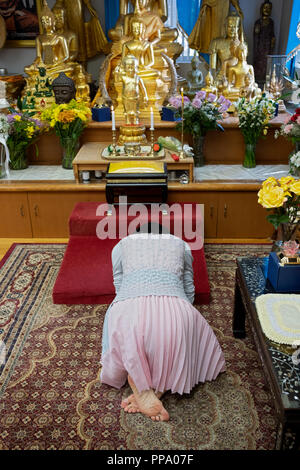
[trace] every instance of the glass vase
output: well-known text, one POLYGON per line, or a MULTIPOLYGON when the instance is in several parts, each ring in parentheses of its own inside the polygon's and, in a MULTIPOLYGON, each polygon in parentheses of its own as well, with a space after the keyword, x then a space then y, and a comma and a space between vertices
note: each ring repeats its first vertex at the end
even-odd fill
POLYGON ((245 168, 252 168, 256 167, 256 154, 255 156, 256 148, 256 142, 245 142, 245 154, 244 158, 243 165, 245 168))
POLYGON ((204 146, 204 142, 205 136, 201 135, 199 136, 193 136, 193 141, 194 161, 194 165, 195 167, 199 167, 204 166, 205 162, 204 154, 203 150, 204 146))
POLYGON ((63 140, 62 145, 63 149, 62 166, 65 169, 72 169, 72 163, 79 149, 79 139, 67 138, 63 140))
POLYGON ((291 158, 300 151, 300 140, 295 142, 295 148, 293 152, 289 155, 289 164, 290 168, 289 169, 289 173, 294 176, 300 176, 300 167, 295 166, 291 161, 291 158))
POLYGON ((28 142, 20 142, 16 144, 15 143, 8 140, 7 144, 9 149, 10 155, 10 164, 9 162, 10 169, 15 170, 22 170, 28 168, 28 162, 26 153, 28 146, 28 142))

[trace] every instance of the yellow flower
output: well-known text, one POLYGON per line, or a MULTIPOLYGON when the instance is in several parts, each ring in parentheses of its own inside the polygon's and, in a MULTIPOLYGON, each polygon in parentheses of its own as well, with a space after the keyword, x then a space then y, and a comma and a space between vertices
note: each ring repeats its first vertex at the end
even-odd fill
POLYGON ((21 116, 19 115, 15 115, 14 117, 15 121, 21 121, 21 116))
POLYGON ((263 189, 267 187, 272 186, 270 187, 277 186, 278 184, 278 182, 274 177, 270 177, 268 178, 262 183, 262 187, 263 189))
POLYGON ((281 187, 283 188, 286 197, 287 196, 291 196, 290 192, 290 187, 293 182, 295 182, 295 179, 291 176, 288 176, 280 178, 279 182, 281 187))
POLYGON ((267 209, 284 206, 283 205, 286 200, 283 188, 278 186, 268 186, 266 187, 261 189, 258 193, 258 203, 262 205, 265 208, 269 208, 267 209))
POLYGON ((76 117, 76 113, 72 110, 64 110, 60 112, 58 118, 57 118, 59 122, 64 123, 69 123, 73 122, 76 117))
POLYGON ((294 183, 291 184, 289 189, 298 196, 300 195, 300 180, 295 181, 294 179, 294 183))

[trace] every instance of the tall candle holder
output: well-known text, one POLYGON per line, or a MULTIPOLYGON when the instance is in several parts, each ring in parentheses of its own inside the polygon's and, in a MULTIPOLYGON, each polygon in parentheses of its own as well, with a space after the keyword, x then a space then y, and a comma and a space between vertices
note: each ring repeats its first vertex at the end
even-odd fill
POLYGON ((153 157, 154 157, 155 153, 154 152, 154 129, 152 128, 150 128, 150 133, 151 145, 151 149, 149 154, 148 155, 148 156, 153 157))
POLYGON ((184 119, 183 115, 184 107, 182 104, 181 113, 181 151, 179 152, 179 156, 180 160, 185 159, 186 157, 186 155, 184 151, 184 146, 183 142, 184 136, 184 119))
POLYGON ((117 155, 116 146, 117 148, 117 141, 116 130, 113 129, 112 132, 112 150, 111 157, 116 157, 117 155))
POLYGON ((184 126, 184 99, 183 88, 181 88, 181 96, 182 100, 181 111, 181 150, 179 153, 179 159, 181 160, 186 158, 185 152, 184 151, 184 147, 183 140, 184 136, 183 132, 184 126))

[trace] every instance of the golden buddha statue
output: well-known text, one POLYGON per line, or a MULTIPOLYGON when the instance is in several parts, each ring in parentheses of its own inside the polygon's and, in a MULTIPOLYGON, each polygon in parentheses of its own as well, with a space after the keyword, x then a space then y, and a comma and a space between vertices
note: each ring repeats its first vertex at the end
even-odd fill
POLYGON ((240 24, 242 25, 243 17, 243 13, 239 4, 239 0, 202 0, 201 6, 198 18, 192 32, 189 37, 189 43, 190 47, 202 53, 211 53, 211 48, 210 46, 212 41, 217 38, 221 38, 225 37, 226 33, 224 30, 224 25, 229 14, 231 4, 235 9, 238 16, 241 20, 240 24))
POLYGON ((68 25, 76 35, 78 42, 78 53, 77 60, 82 63, 86 63, 88 59, 103 51, 108 53, 109 45, 98 18, 96 10, 92 6, 90 0, 56 0, 54 8, 66 10, 66 21, 68 25), (87 23, 85 20, 85 12, 87 11, 91 18, 87 23))
POLYGON ((201 90, 205 91, 207 93, 212 93, 217 95, 218 89, 217 91, 217 87, 214 84, 214 80, 212 75, 210 71, 209 71, 206 76, 205 79, 205 83, 206 85, 201 90))
MULTIPOLYGON (((164 22, 167 16, 167 7, 166 0, 134 0, 130 2, 134 7, 134 13, 129 13, 129 0, 120 0, 120 15, 115 28, 109 30, 108 35, 113 42, 119 42, 125 35, 125 37, 130 35, 130 24, 132 17, 137 15, 142 17, 146 27, 145 38, 154 44, 160 42, 169 44, 164 46, 168 47, 168 45, 172 48, 171 44, 178 38, 178 30, 164 27, 164 22)), ((182 51, 178 51, 180 55, 182 51)))
POLYGON ((145 86, 142 79, 138 76, 138 62, 136 57, 128 55, 129 56, 125 56, 122 62, 122 72, 121 76, 122 86, 122 101, 124 109, 125 119, 125 123, 128 125, 139 124, 140 120, 139 119, 140 112, 139 111, 141 99, 141 94, 143 98, 143 103, 148 104, 148 98, 145 86))
POLYGON ((41 14, 41 21, 43 33, 36 38, 36 52, 37 56, 33 64, 23 69, 28 76, 26 79, 26 85, 23 94, 29 98, 35 96, 36 105, 36 109, 47 106, 54 102, 54 94, 51 88, 51 83, 59 74, 63 72, 71 78, 75 80, 79 70, 83 71, 82 66, 73 60, 77 57, 76 46, 76 37, 72 32, 64 30, 64 21, 65 19, 64 10, 59 11, 56 9, 54 14, 50 9, 45 1, 41 14), (58 19, 58 29, 56 29, 55 14, 58 19))
POLYGON ((247 63, 247 59, 248 49, 246 43, 240 43, 236 50, 237 64, 228 68, 227 76, 228 80, 228 84, 227 88, 223 90, 223 95, 228 98, 233 102, 239 99, 241 94, 241 90, 246 88, 248 83, 255 83, 254 71, 253 66, 247 63))
POLYGON ((222 69, 223 65, 226 60, 230 59, 231 55, 231 47, 232 41, 240 41, 244 42, 243 35, 240 29, 240 17, 235 15, 231 15, 227 17, 226 24, 226 33, 225 37, 221 37, 213 39, 210 45, 209 51, 210 53, 210 67, 214 76, 217 74, 218 79, 222 76, 222 69))
POLYGON ((65 37, 67 44, 71 61, 75 61, 78 56, 78 40, 77 36, 74 32, 67 29, 66 20, 66 10, 58 5, 58 1, 54 7, 53 6, 52 12, 54 16, 55 22, 55 29, 56 33, 65 37))
POLYGON ((260 96, 262 93, 260 89, 257 84, 258 83, 255 83, 253 75, 249 73, 248 72, 245 76, 244 81, 244 85, 240 90, 240 98, 244 97, 249 101, 257 96, 260 96))
POLYGON ((90 103, 90 88, 86 81, 86 75, 83 71, 82 67, 79 64, 78 71, 78 72, 76 76, 76 100, 80 102, 84 102, 87 105, 91 104, 90 103))

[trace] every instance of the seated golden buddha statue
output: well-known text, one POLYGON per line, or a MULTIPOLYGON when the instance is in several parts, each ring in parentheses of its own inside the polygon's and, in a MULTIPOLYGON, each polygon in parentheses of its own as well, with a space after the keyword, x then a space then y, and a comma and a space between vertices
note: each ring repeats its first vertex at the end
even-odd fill
POLYGON ((46 3, 45 3, 41 13, 41 21, 43 33, 36 38, 36 52, 37 56, 33 64, 23 69, 28 76, 26 79, 26 85, 23 94, 29 97, 35 97, 36 105, 36 109, 46 106, 54 102, 54 95, 51 86, 52 81, 62 72, 66 73, 70 78, 75 79, 78 71, 78 67, 82 68, 75 60, 77 55, 76 48, 76 39, 72 32, 67 31, 65 35, 64 26, 64 13, 63 9, 59 12, 58 30, 56 30, 55 14, 51 11, 46 3))
POLYGON ((260 88, 258 87, 257 83, 255 83, 253 75, 251 73, 247 73, 244 79, 245 84, 240 90, 240 97, 244 97, 248 100, 250 100, 256 97, 257 96, 261 96, 262 92, 260 88))
POLYGON ((241 90, 245 90, 246 87, 249 87, 249 84, 255 82, 254 71, 253 66, 247 63, 247 57, 248 49, 246 44, 242 42, 236 49, 236 55, 237 61, 236 65, 229 67, 227 72, 228 86, 223 89, 223 95, 228 98, 233 102, 239 99, 241 95, 241 90))
POLYGON ((222 70, 224 67, 224 62, 231 58, 231 50, 232 41, 243 41, 243 34, 241 28, 240 17, 232 14, 227 17, 226 24, 226 33, 225 37, 218 38, 212 39, 209 50, 210 56, 210 67, 214 76, 218 75, 217 78, 221 78, 222 74, 222 70))
POLYGON ((214 84, 214 80, 212 75, 210 71, 209 71, 206 76, 205 79, 205 83, 206 85, 201 90, 206 92, 207 93, 212 93, 217 95, 217 88, 214 84))
POLYGON ((172 58, 175 54, 176 44, 180 47, 177 52, 179 56, 182 49, 180 45, 176 43, 174 47, 174 42, 178 36, 178 30, 164 27, 164 22, 167 18, 168 14, 167 4, 166 0, 120 0, 120 16, 117 22, 116 27, 111 29, 108 33, 108 35, 113 42, 119 42, 125 35, 125 37, 130 35, 130 24, 132 17, 137 15, 142 17, 146 27, 145 36, 151 43, 162 43, 163 48, 169 49, 168 54, 172 58), (134 8, 134 12, 130 14, 129 9, 130 3, 134 8))

